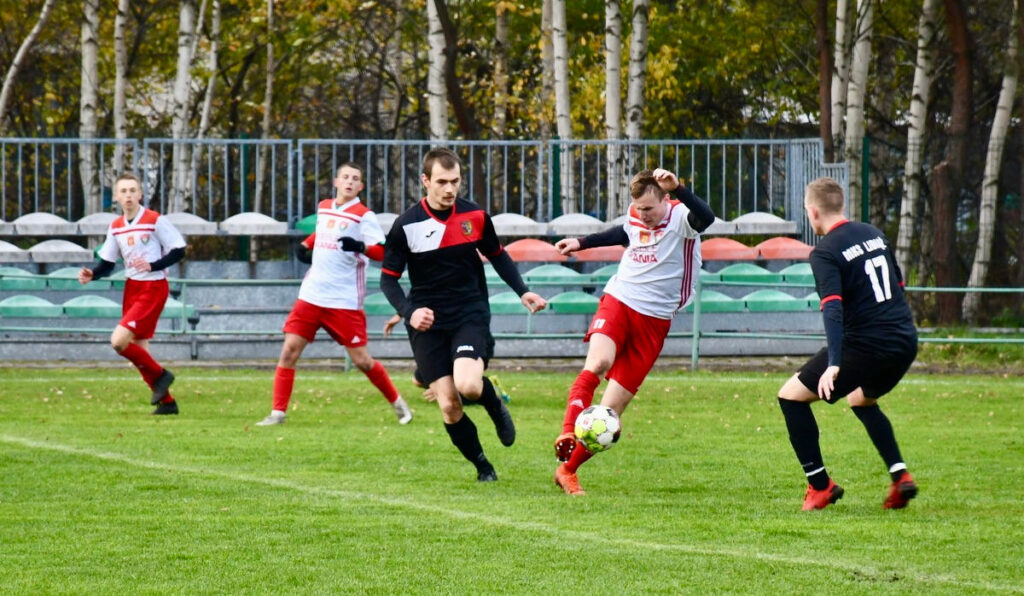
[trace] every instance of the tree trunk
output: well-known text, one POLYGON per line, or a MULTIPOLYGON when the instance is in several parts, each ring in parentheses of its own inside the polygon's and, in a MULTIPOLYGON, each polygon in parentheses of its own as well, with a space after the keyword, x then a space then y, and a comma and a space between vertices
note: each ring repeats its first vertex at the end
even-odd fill
MULTIPOLYGON (((508 104, 508 2, 499 0, 495 5, 494 80, 494 112, 492 134, 494 140, 504 139, 505 134, 508 104)), ((493 166, 502 164, 502 152, 499 146, 490 151, 489 165, 494 169, 490 177, 492 203, 490 207, 491 213, 500 212, 503 208, 502 200, 507 182, 502 168, 493 166)))
MULTIPOLYGON (((266 8, 267 14, 267 54, 266 79, 261 128, 261 139, 266 142, 271 137, 272 107, 275 65, 274 44, 274 11, 273 0, 267 0, 266 8)), ((260 144, 255 172, 255 191, 252 211, 263 214, 264 209, 263 200, 268 172, 272 176, 272 168, 270 163, 270 152, 267 143, 260 144)), ((259 259, 260 246, 259 237, 251 235, 249 254, 250 278, 256 278, 256 265, 259 259)), ((267 215, 274 217, 273 209, 267 208, 267 215)))
MULTIPOLYGON (((954 62, 952 105, 945 162, 949 165, 942 186, 944 193, 934 195, 934 256, 935 284, 940 287, 958 287, 961 283, 962 272, 958 257, 956 226, 957 209, 963 185, 973 107, 973 43, 967 26, 966 13, 962 0, 944 0, 949 38, 952 46, 954 62)), ((962 295, 958 293, 939 293, 936 298, 940 324, 949 325, 958 323, 961 312, 962 295)))
MULTIPOLYGON (((967 285, 968 288, 984 288, 991 258, 995 220, 996 205, 999 193, 999 178, 1006 136, 1013 107, 1018 77, 1017 53, 1018 51, 1016 33, 1011 31, 1008 41, 1003 81, 990 133, 982 186, 981 202, 979 207, 978 236, 974 259, 967 285)), ((962 311, 964 319, 973 324, 978 324, 978 313, 981 301, 981 293, 969 293, 964 298, 962 311)))
POLYGON ((834 151, 841 151, 844 146, 842 137, 846 112, 849 77, 849 45, 847 39, 849 28, 848 21, 849 11, 848 0, 837 0, 836 17, 836 27, 831 88, 831 100, 832 104, 831 119, 831 131, 834 151))
POLYGON ((861 214, 861 200, 862 188, 861 173, 864 166, 862 162, 862 142, 865 134, 864 103, 866 95, 867 77, 871 59, 871 41, 873 25, 873 0, 858 0, 857 9, 857 23, 853 59, 850 70, 849 88, 847 93, 845 141, 845 156, 849 174, 849 188, 848 205, 851 219, 858 221, 866 218, 867 214, 861 214))
POLYGON ((630 51, 626 109, 626 137, 633 142, 626 149, 625 175, 621 180, 619 192, 620 201, 618 213, 625 213, 631 200, 629 193, 629 179, 638 169, 636 161, 638 154, 636 141, 642 139, 644 119, 648 36, 648 26, 650 6, 650 0, 634 0, 630 40, 630 51))
POLYGON ((479 128, 476 122, 473 108, 465 99, 460 81, 457 72, 458 38, 454 23, 450 17, 445 0, 432 0, 437 9, 438 19, 441 25, 444 37, 445 67, 444 71, 447 94, 461 132, 466 140, 479 140, 479 128))
MULTIPOLYGON (((568 61, 567 28, 565 0, 552 0, 553 57, 557 132, 561 140, 572 140, 572 131, 568 76, 569 78, 568 61)), ((577 211, 572 164, 572 153, 567 146, 563 146, 560 155, 560 191, 563 213, 572 213, 577 211)))
POLYGON ((541 85, 541 95, 539 99, 540 113, 540 121, 539 125, 541 140, 547 142, 551 137, 552 124, 551 119, 552 114, 548 106, 553 105, 554 89, 554 59, 552 21, 552 6, 553 0, 543 0, 541 30, 542 41, 541 46, 542 78, 541 85))
MULTIPOLYGON (((177 56, 177 66, 173 97, 174 106, 172 124, 172 134, 174 139, 183 139, 188 137, 188 111, 190 103, 192 57, 191 52, 195 23, 195 0, 179 0, 179 22, 177 56)), ((174 143, 172 152, 173 170, 173 180, 169 212, 185 211, 188 209, 186 193, 188 182, 190 161, 188 148, 180 143, 174 143)))
POLYGON ((428 104, 431 141, 436 142, 445 141, 448 137, 447 95, 444 78, 445 70, 445 44, 444 35, 436 4, 431 0, 427 0, 427 7, 429 56, 428 79, 428 104))
MULTIPOLYGON (((99 0, 84 0, 82 4, 83 8, 83 17, 81 27, 81 55, 80 110, 79 137, 83 139, 96 139, 98 127, 98 58, 99 0)), ((84 143, 79 145, 79 169, 84 199, 84 215, 96 213, 102 210, 97 154, 97 145, 84 143)), ((73 216, 69 212, 68 219, 73 216)))
POLYGON ((816 35, 816 46, 818 57, 819 100, 819 110, 820 114, 819 133, 823 143, 825 163, 834 163, 834 148, 832 130, 832 112, 831 83, 833 67, 828 44, 828 29, 827 25, 829 0, 817 0, 814 20, 816 35))
MULTIPOLYGON (((125 40, 126 26, 130 5, 130 0, 118 0, 114 26, 114 41, 115 75, 113 105, 114 136, 118 139, 127 139, 126 109, 127 49, 125 40)), ((124 160, 124 145, 117 144, 114 151, 113 168, 115 178, 125 171, 124 160)))
MULTIPOLYGON (((621 136, 621 49, 622 21, 619 0, 605 0, 605 99, 606 140, 611 141, 619 140, 621 136)), ((621 146, 613 142, 608 144, 606 150, 606 218, 608 222, 618 216, 618 196, 619 182, 622 175, 621 146)))
POLYGON ((917 55, 910 107, 907 140, 907 151, 904 170, 904 191, 901 204, 898 236, 896 246, 896 257, 897 263, 905 276, 909 275, 911 264, 910 259, 917 217, 916 213, 924 177, 922 168, 929 96, 935 72, 934 59, 934 45, 936 37, 936 16, 939 0, 924 0, 921 14, 918 25, 917 48, 917 55))
MULTIPOLYGON (((207 68, 209 73, 201 111, 199 127, 196 136, 197 140, 205 138, 209 129, 212 104, 218 71, 218 58, 221 21, 221 7, 220 0, 213 0, 211 23, 211 41, 209 53, 207 57, 207 68)), ((197 144, 192 154, 190 171, 196 171, 199 159, 201 159, 203 148, 202 144, 197 144)))
POLYGON ((39 18, 19 47, 11 64, 5 76, 0 96, 0 137, 6 133, 7 125, 6 111, 12 94, 13 85, 24 61, 36 39, 47 21, 57 0, 47 0, 42 8, 39 18))

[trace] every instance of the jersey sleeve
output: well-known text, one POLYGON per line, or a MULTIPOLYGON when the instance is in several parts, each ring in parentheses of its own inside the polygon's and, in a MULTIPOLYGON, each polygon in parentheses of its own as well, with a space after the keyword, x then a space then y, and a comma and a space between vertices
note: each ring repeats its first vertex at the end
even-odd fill
POLYGON ((678 226, 679 233, 684 237, 691 239, 699 237, 700 232, 691 225, 689 216, 690 210, 681 203, 674 205, 672 219, 674 225, 678 226))
POLYGON ((362 240, 368 247, 377 244, 383 244, 385 241, 385 236, 374 211, 367 211, 362 217, 361 229, 362 233, 362 240))
POLYGON ((121 257, 120 248, 116 240, 113 235, 112 230, 108 229, 104 243, 97 253, 98 257, 108 262, 116 263, 121 257))
POLYGON ((401 277, 407 263, 409 252, 408 242, 404 232, 404 228, 396 222, 388 235, 386 240, 384 257, 382 263, 382 274, 390 275, 396 278, 401 277))
POLYGON ((478 246, 479 251, 485 256, 489 258, 501 252, 502 248, 500 241, 497 235, 490 216, 484 213, 483 218, 483 231, 478 246))
POLYGON ((178 231, 176 227, 162 216, 156 218, 155 229, 155 233, 164 253, 172 249, 186 247, 186 243, 182 234, 178 231))
POLYGON ((843 290, 841 272, 832 255, 825 251, 814 250, 810 256, 810 263, 814 277, 817 291, 822 305, 833 300, 842 300, 843 290))
POLYGON ((299 243, 304 246, 309 250, 312 250, 315 246, 316 232, 313 232, 299 243))

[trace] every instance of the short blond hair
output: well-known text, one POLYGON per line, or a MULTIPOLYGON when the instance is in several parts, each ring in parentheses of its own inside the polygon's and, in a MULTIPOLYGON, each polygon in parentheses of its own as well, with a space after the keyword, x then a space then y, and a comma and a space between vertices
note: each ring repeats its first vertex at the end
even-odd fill
POLYGON ((644 196, 649 193, 655 194, 659 199, 664 197, 666 193, 654 177, 652 170, 643 170, 635 175, 630 182, 630 195, 634 200, 644 196))
POLYGON ((844 209, 845 203, 844 190, 837 180, 829 177, 822 177, 812 181, 807 185, 805 193, 805 199, 808 203, 818 207, 820 211, 826 214, 842 213, 844 209))

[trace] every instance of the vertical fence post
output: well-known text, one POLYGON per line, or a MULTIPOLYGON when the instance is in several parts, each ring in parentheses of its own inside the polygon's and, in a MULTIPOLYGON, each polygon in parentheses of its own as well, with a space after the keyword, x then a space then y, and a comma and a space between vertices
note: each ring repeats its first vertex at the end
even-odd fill
POLYGON ((701 309, 701 298, 703 283, 700 275, 700 271, 696 271, 697 277, 695 288, 693 317, 691 335, 692 335, 691 344, 691 370, 696 371, 698 366, 699 354, 700 327, 701 309))

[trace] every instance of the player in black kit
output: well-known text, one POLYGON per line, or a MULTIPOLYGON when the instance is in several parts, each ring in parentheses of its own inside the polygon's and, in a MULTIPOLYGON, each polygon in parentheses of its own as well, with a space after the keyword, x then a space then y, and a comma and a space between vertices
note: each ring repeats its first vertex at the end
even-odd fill
POLYGON ((845 491, 829 477, 824 465, 819 443, 819 431, 810 404, 820 398, 831 404, 845 396, 854 413, 860 419, 889 470, 892 482, 882 508, 902 509, 919 491, 901 456, 891 424, 876 401, 894 388, 909 368, 917 353, 917 334, 910 309, 904 297, 902 276, 883 233, 869 224, 849 221, 844 216, 844 195, 842 187, 832 178, 820 178, 807 185, 804 201, 807 216, 814 233, 824 236, 810 255, 810 262, 821 301, 827 346, 817 353, 779 389, 778 397, 793 447, 809 482, 802 510, 822 509, 840 499, 845 491))
POLYGON ((396 219, 386 240, 380 285, 383 292, 405 322, 418 371, 435 396, 451 441, 476 468, 478 481, 485 482, 498 480, 494 468, 484 455, 476 427, 463 410, 460 396, 483 405, 495 425, 500 441, 510 447, 515 440, 515 428, 507 407, 497 396, 493 384, 483 374, 490 347, 488 291, 480 253, 487 257, 500 277, 519 295, 524 306, 534 313, 546 307, 546 300, 528 289, 511 259, 500 243, 488 214, 473 202, 457 198, 461 182, 461 165, 456 154, 446 149, 434 149, 425 154, 421 178, 427 196, 396 219), (407 267, 411 286, 408 297, 398 282, 407 267))

